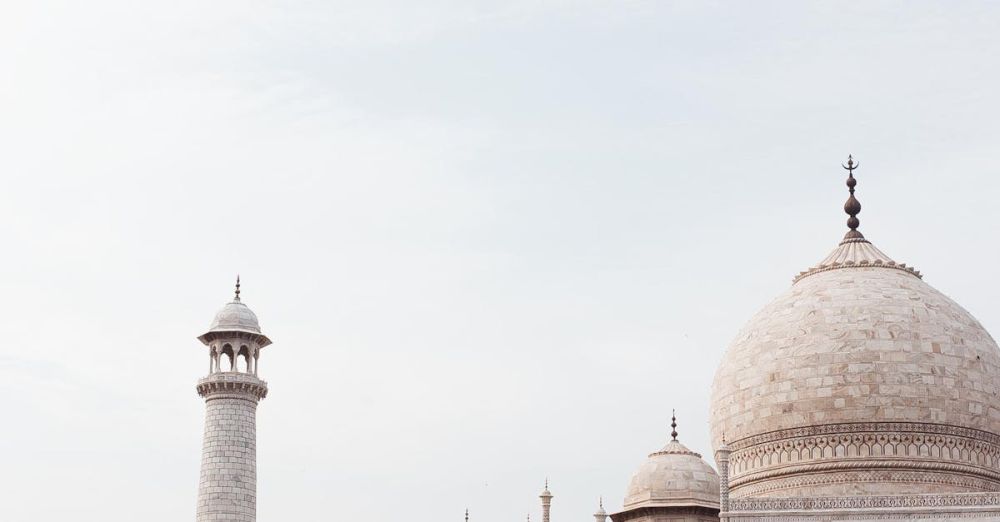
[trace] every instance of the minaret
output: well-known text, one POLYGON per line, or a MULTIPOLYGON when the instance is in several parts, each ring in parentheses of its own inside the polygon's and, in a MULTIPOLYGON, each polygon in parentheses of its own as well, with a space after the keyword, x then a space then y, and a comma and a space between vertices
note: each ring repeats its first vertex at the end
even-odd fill
POLYGON ((550 512, 551 500, 553 496, 548 489, 548 480, 546 477, 545 483, 545 487, 543 491, 539 497, 541 499, 542 507, 542 522, 550 522, 550 512))
POLYGON ((603 499, 601 496, 599 499, 599 507, 598 511, 594 513, 595 522, 606 522, 608 515, 603 506, 603 499))
POLYGON ((210 373, 198 381, 197 392, 207 401, 196 522, 256 522, 256 437, 255 418, 257 403, 268 394, 267 383, 257 377, 260 351, 272 342, 262 334, 255 314, 240 300, 240 282, 237 276, 235 298, 217 313, 207 332, 197 338, 210 349, 210 373))

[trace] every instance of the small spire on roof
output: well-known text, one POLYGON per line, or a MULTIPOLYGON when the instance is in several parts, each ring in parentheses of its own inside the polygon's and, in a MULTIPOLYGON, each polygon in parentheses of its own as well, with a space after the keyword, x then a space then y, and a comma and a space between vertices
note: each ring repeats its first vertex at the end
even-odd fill
POLYGON ((672 430, 671 434, 673 441, 677 441, 677 439, 678 433, 676 429, 677 425, 676 420, 675 410, 672 410, 672 422, 671 424, 672 430))
POLYGON ((465 510, 465 522, 468 522, 469 520, 469 510, 467 507, 465 510))
POLYGON ((849 189, 849 197, 844 206, 845 212, 850 216, 847 222, 850 231, 845 235, 844 239, 864 239, 864 236, 857 230, 860 223, 857 217, 861 210, 861 204, 855 197, 855 187, 857 182, 853 175, 853 170, 859 167, 859 163, 854 162, 852 155, 849 155, 847 165, 841 165, 844 169, 849 171, 849 176, 846 183, 849 189))
POLYGON ((236 280, 234 301, 239 303, 240 299, 240 277, 238 273, 236 280))

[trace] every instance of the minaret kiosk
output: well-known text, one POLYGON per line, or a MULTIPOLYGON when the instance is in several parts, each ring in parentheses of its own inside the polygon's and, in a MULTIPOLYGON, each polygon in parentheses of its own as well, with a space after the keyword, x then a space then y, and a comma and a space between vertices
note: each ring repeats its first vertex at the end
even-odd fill
POLYGON ((240 300, 240 283, 237 277, 235 297, 217 313, 207 332, 197 338, 208 347, 210 362, 208 375, 198 381, 197 390, 206 403, 206 412, 196 518, 197 522, 256 522, 256 410, 258 402, 266 396, 268 390, 266 382, 258 378, 258 363, 261 350, 272 342, 262 333, 256 315, 240 300))

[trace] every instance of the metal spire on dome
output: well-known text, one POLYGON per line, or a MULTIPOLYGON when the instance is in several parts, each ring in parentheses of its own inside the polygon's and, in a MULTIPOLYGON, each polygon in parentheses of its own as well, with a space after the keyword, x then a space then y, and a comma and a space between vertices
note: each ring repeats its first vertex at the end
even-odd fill
POLYGON ((859 167, 859 163, 854 162, 852 155, 849 155, 847 165, 841 165, 844 169, 849 171, 849 175, 846 184, 849 189, 849 197, 844 206, 845 212, 850 216, 847 223, 850 230, 844 237, 845 240, 852 239, 864 239, 864 236, 857 230, 860 223, 857 217, 861 210, 861 205, 854 195, 857 182, 853 175, 853 170, 859 167))
POLYGON ((820 262, 806 270, 799 273, 793 280, 793 284, 811 275, 831 270, 847 268, 863 268, 872 267, 893 269, 907 272, 921 279, 923 275, 912 266, 908 266, 904 263, 898 263, 874 246, 858 229, 860 223, 857 217, 861 210, 861 205, 855 196, 855 189, 857 182, 853 175, 853 170, 859 167, 859 163, 853 160, 853 156, 849 155, 847 164, 841 166, 850 173, 846 183, 849 190, 849 197, 844 205, 844 210, 849 216, 847 223, 849 229, 837 247, 820 262))
POLYGON ((236 280, 234 302, 240 302, 240 277, 238 273, 236 280))
POLYGON ((676 413, 675 409, 673 410, 672 411, 672 421, 671 426, 672 430, 671 434, 673 441, 677 441, 677 439, 678 433, 676 429, 677 425, 676 420, 676 413))
POLYGON ((465 522, 468 522, 469 520, 469 510, 467 507, 465 510, 465 522))

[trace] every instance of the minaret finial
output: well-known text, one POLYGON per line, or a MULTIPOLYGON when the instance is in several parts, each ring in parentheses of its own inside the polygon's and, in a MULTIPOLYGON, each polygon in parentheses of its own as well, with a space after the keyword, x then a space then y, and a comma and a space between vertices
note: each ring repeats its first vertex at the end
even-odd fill
POLYGON ((677 439, 678 433, 676 429, 677 425, 676 420, 676 411, 672 409, 672 421, 671 426, 672 430, 671 434, 673 441, 677 441, 677 439))
POLYGON ((469 510, 467 507, 465 510, 465 522, 468 522, 469 520, 469 510))
POLYGON ((603 496, 600 496, 599 499, 599 507, 602 511, 604 509, 603 506, 603 496))
POLYGON ((849 171, 849 176, 846 183, 849 189, 849 197, 844 206, 845 212, 850 216, 847 223, 850 230, 844 237, 845 240, 852 239, 864 239, 864 236, 857 230, 860 223, 857 217, 861 210, 861 204, 855 197, 855 187, 857 182, 853 175, 853 170, 859 167, 859 163, 854 162, 852 155, 849 155, 847 165, 841 165, 844 169, 849 171))
POLYGON ((238 273, 236 280, 235 291, 235 296, 234 301, 239 302, 240 300, 240 277, 238 273))
POLYGON ((544 489, 547 490, 548 490, 548 477, 546 477, 545 480, 545 485, 544 489))

